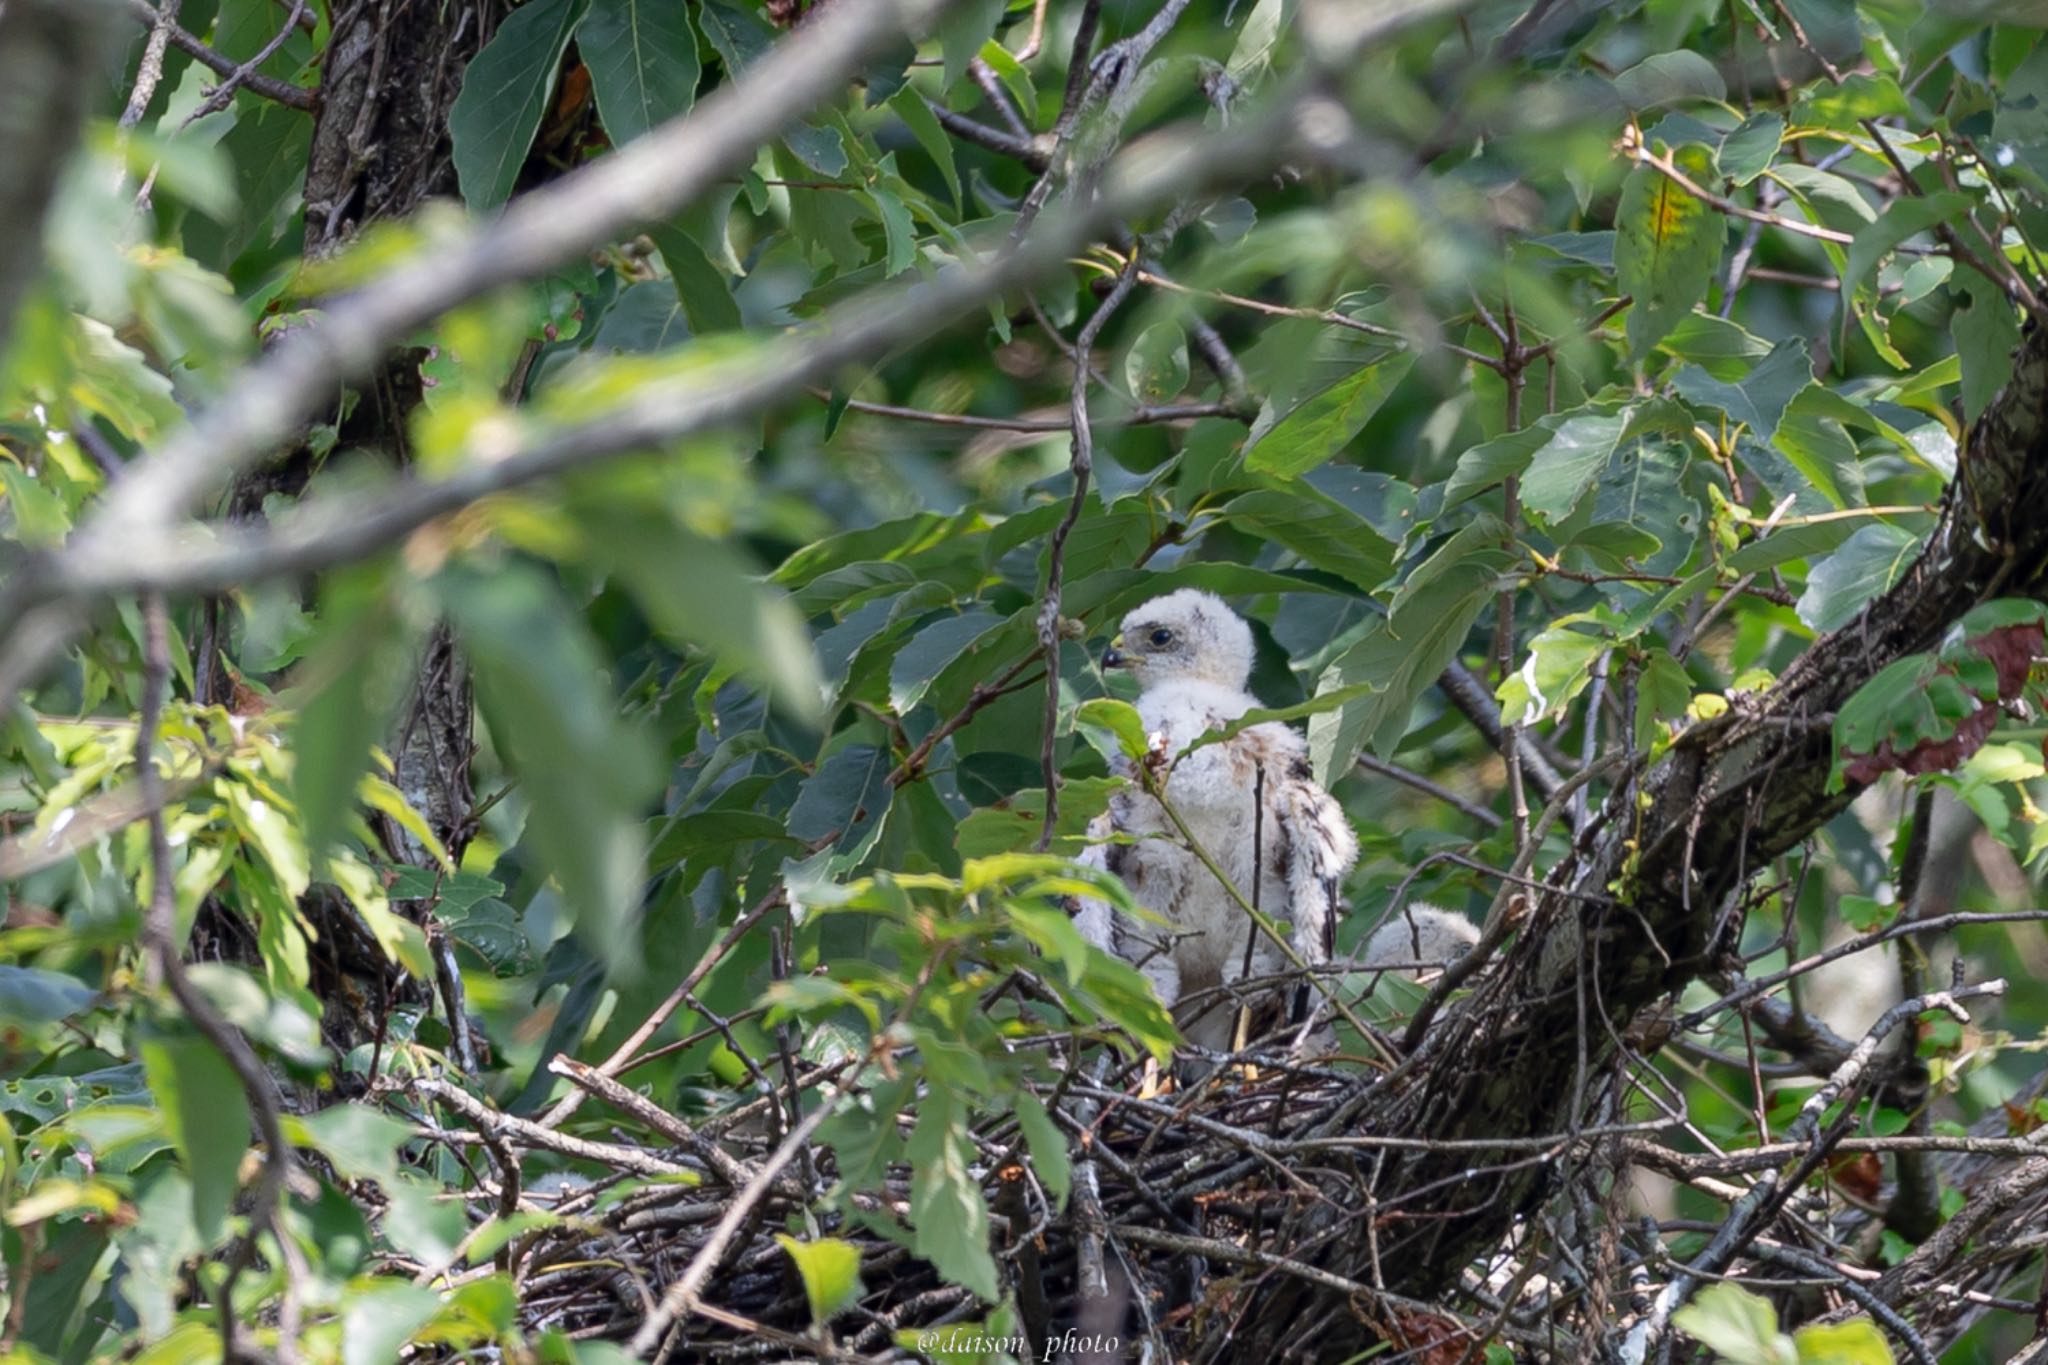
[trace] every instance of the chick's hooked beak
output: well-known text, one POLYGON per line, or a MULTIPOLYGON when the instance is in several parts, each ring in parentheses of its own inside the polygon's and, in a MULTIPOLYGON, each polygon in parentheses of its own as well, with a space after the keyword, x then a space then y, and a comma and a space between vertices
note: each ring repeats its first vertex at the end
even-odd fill
POLYGON ((1126 666, 1127 660, 1122 651, 1123 637, 1120 633, 1112 639, 1110 646, 1102 657, 1102 667, 1106 669, 1112 669, 1126 666))

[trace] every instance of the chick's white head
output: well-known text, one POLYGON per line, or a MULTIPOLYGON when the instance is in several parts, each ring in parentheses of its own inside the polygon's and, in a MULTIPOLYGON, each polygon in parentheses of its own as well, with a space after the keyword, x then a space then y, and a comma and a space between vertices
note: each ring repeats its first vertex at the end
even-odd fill
POLYGON ((1138 606, 1123 619, 1121 632, 1103 658, 1104 667, 1126 667, 1145 689, 1172 682, 1200 681, 1242 692, 1248 682, 1254 661, 1254 645, 1250 627, 1217 596, 1197 589, 1183 589, 1138 606))

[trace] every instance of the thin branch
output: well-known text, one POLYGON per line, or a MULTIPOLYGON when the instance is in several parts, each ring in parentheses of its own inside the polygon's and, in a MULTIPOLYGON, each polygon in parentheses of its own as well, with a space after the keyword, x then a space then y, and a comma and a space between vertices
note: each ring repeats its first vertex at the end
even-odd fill
POLYGON ((138 67, 137 76, 126 105, 118 121, 118 126, 125 129, 136 126, 146 111, 162 79, 164 58, 172 30, 176 29, 183 0, 164 0, 145 45, 138 67))
POLYGON ((1453 792, 1428 778, 1392 763, 1361 753, 1356 764, 1365 771, 1389 777, 1451 806, 1467 817, 1491 829, 1499 827, 1503 819, 1492 811, 1453 792))
POLYGON ((1778 228, 1800 235, 1844 245, 1853 243, 1854 235, 1754 209, 1700 187, 1674 165, 1669 157, 1659 157, 1646 146, 1637 148, 1637 159, 1657 170, 1695 198, 1724 214, 1778 228))
MULTIPOLYGON (((845 405, 848 410, 881 417, 956 428, 1048 434, 1072 431, 1072 418, 1000 417, 947 413, 851 399, 845 405)), ((1199 420, 1211 417, 1234 417, 1237 411, 1226 403, 1139 406, 1124 413, 1090 418, 1097 425, 1122 426, 1158 425, 1199 420)), ((825 400, 829 395, 813 389, 813 395, 825 400)))
MULTIPOLYGON (((240 87, 265 99, 303 111, 311 111, 315 104, 315 91, 252 72, 241 80, 240 87)), ((189 32, 172 23, 166 31, 168 43, 221 76, 232 76, 240 67, 235 60, 217 51, 189 32)), ((130 16, 155 31, 159 19, 159 10, 147 0, 129 0, 126 9, 130 16)))
MULTIPOLYGON (((202 118, 226 108, 233 98, 235 91, 248 83, 261 67, 275 55, 295 32, 301 17, 309 13, 307 0, 293 0, 293 9, 283 26, 247 61, 234 68, 182 122, 181 127, 188 126, 202 118)), ((166 10, 174 9, 183 0, 167 0, 166 10)), ((152 42, 157 37, 153 31, 152 42)))
POLYGON ((1038 643, 1045 660, 1045 695, 1041 758, 1046 803, 1037 847, 1041 853, 1050 847, 1058 819, 1058 776, 1056 755, 1062 625, 1061 609, 1066 542, 1084 509, 1093 467, 1093 434, 1087 407, 1090 355, 1103 328, 1136 286, 1137 266, 1135 254, 1125 271, 1077 335, 1070 398, 1071 449, 1070 466, 1073 486, 1067 511, 1051 536, 1046 583, 1037 624, 1038 643))

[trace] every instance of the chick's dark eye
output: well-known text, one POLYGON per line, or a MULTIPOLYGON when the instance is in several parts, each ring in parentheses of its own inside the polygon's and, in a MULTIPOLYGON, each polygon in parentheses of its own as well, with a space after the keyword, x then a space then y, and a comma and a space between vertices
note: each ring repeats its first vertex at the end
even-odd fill
POLYGON ((1163 628, 1153 630, 1149 638, 1152 645, 1156 647, 1163 647, 1171 643, 1173 636, 1172 631, 1163 628))

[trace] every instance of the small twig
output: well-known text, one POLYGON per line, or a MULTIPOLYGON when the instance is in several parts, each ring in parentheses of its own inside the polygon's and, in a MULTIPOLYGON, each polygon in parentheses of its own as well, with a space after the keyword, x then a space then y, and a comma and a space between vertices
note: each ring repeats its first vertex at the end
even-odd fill
MULTIPOLYGON (((309 111, 315 106, 315 94, 312 90, 251 72, 240 80, 239 86, 263 98, 300 110, 309 111)), ((240 69, 238 62, 214 49, 187 31, 173 24, 167 30, 168 43, 220 75, 231 76, 240 69)), ((147 0, 129 0, 127 11, 131 16, 153 30, 159 21, 159 10, 147 0)))
POLYGON ((237 89, 248 83, 256 73, 284 44, 295 32, 301 16, 307 12, 307 0, 293 0, 293 10, 283 27, 271 37, 255 55, 226 74, 224 79, 181 123, 181 128, 226 108, 237 89))
POLYGON ((135 127, 146 111, 162 79, 164 57, 172 32, 176 27, 183 0, 165 0, 150 30, 138 68, 137 76, 126 105, 118 121, 118 126, 124 129, 135 127))
POLYGON ((1499 827, 1503 819, 1494 812, 1453 792, 1428 778, 1395 764, 1361 753, 1356 760, 1358 766, 1365 771, 1389 777, 1451 806, 1467 817, 1491 829, 1499 827))
POLYGON ((1046 797, 1037 849, 1042 853, 1051 846, 1058 818, 1058 776, 1056 758, 1062 629, 1062 601, 1065 546, 1084 509, 1093 466, 1093 436, 1087 405, 1089 355, 1104 326, 1129 296, 1137 281, 1137 259, 1135 254, 1118 281, 1075 338, 1076 362, 1070 388, 1070 421, 1072 433, 1070 467, 1073 487, 1066 513, 1049 540, 1047 579, 1037 623, 1038 644, 1044 658, 1045 678, 1041 767, 1046 797))

